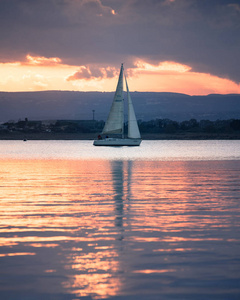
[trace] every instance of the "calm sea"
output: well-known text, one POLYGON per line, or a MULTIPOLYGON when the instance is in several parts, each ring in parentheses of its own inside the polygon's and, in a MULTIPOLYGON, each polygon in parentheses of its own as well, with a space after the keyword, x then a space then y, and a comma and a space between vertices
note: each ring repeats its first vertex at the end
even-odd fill
POLYGON ((240 299, 240 141, 143 141, 141 147, 125 148, 94 147, 90 141, 0 141, 0 300, 26 300, 125 299, 176 300, 240 299))

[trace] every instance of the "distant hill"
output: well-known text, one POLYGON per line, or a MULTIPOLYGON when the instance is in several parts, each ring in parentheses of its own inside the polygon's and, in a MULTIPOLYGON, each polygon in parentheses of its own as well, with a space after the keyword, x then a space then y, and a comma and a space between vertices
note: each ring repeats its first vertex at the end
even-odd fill
MULTIPOLYGON (((31 120, 68 119, 86 119, 93 119, 93 110, 95 110, 95 120, 106 120, 114 94, 113 92, 84 92, 62 91, 43 91, 41 92, 0 92, 0 121, 5 122, 9 120, 17 120, 27 118, 31 120)), ((136 113, 138 119, 149 120, 159 118, 163 119, 167 118, 178 121, 188 120, 192 118, 199 120, 207 119, 210 120, 240 118, 240 94, 233 94, 221 95, 215 94, 204 96, 190 96, 185 94, 171 93, 137 92, 131 93, 136 113)))

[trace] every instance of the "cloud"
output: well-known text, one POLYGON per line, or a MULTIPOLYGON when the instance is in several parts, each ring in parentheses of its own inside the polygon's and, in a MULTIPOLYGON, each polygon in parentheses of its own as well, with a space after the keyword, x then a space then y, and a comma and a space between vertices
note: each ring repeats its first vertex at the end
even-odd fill
MULTIPOLYGON (((28 91, 51 90, 100 91, 114 91, 117 81, 120 65, 116 68, 112 67, 106 67, 93 64, 84 66, 74 66, 63 64, 52 58, 38 57, 31 57, 30 62, 26 59, 22 62, 0 64, 0 90, 9 91, 28 91)), ((139 58, 133 62, 132 68, 125 65, 125 74, 127 74, 129 87, 131 91, 176 92, 184 93, 194 95, 205 95, 211 93, 240 93, 240 85, 230 80, 221 78, 205 73, 195 72, 190 66, 171 61, 160 61, 152 63, 139 58)))
MULTIPOLYGON (((142 91, 166 92, 167 91, 183 93, 194 95, 204 95, 212 93, 240 93, 240 85, 228 79, 220 78, 207 73, 194 72, 190 66, 171 61, 166 61, 151 63, 138 58, 130 68, 126 68, 125 70, 131 90, 142 91)), ((67 82, 72 82, 74 87, 88 88, 93 87, 97 90, 104 90, 105 85, 108 81, 108 90, 113 90, 116 85, 119 70, 94 66, 88 65, 90 66, 83 66, 76 72, 67 78, 67 82), (114 81, 110 80, 114 77, 114 81)))
POLYGON ((240 12, 240 4, 235 3, 231 3, 228 5, 231 9, 232 7, 235 11, 236 10, 237 13, 240 12))
POLYGON ((181 64, 171 61, 164 61, 154 65, 147 62, 141 60, 137 60, 135 63, 136 68, 135 71, 135 72, 140 73, 165 73, 169 72, 178 73, 183 73, 187 72, 191 70, 191 67, 186 65, 181 64))
POLYGON ((67 81, 75 80, 79 80, 83 79, 88 80, 93 78, 95 77, 92 77, 90 70, 85 67, 81 67, 80 70, 67 78, 67 81))
POLYGON ((28 54, 26 57, 27 61, 25 62, 21 62, 21 64, 31 65, 46 66, 51 66, 56 65, 62 62, 60 58, 56 57, 52 57, 48 58, 42 56, 42 57, 35 56, 35 57, 28 54))
MULTIPOLYGON (((21 0, 0 0, 0 62, 26 61, 25 56, 29 55, 33 58, 32 63, 45 64, 58 64, 54 59, 60 59, 62 64, 76 66, 85 66, 86 70, 80 67, 79 71, 69 76, 69 80, 80 79, 94 79, 107 78, 116 74, 109 69, 109 75, 104 72, 101 67, 119 68, 121 62, 133 69, 135 61, 139 58, 153 65, 166 61, 188 66, 195 72, 207 73, 240 82, 240 70, 237 64, 240 46, 240 11, 239 0, 213 0, 209 1, 189 0, 123 0, 119 1, 111 0, 43 0, 39 1, 21 0), (101 66, 94 70, 92 66, 101 66), (45 61, 40 57, 47 58, 45 61)), ((25 63, 30 63, 30 59, 25 63)))
POLYGON ((142 60, 137 60, 135 63, 135 68, 131 68, 127 70, 128 76, 128 80, 131 90, 144 91, 165 92, 172 91, 170 92, 185 93, 191 95, 204 95, 216 93, 220 94, 235 93, 240 93, 240 85, 228 79, 219 77, 206 73, 194 72, 190 66, 179 64, 180 63, 166 61, 155 64, 151 64, 142 60))
POLYGON ((85 67, 87 66, 84 66, 80 67, 79 71, 75 72, 74 74, 70 76, 66 79, 67 81, 82 80, 92 80, 96 79, 99 80, 108 78, 112 78, 116 76, 117 72, 115 68, 112 68, 108 67, 105 69, 106 68, 101 68, 94 66, 89 67, 91 66, 85 67))

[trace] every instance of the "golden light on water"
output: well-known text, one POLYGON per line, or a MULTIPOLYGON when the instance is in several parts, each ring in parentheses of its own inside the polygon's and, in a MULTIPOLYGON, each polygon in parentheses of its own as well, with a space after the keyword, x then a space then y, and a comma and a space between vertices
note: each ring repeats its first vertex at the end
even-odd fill
POLYGON ((10 253, 4 254, 0 254, 0 257, 13 256, 23 256, 36 255, 36 253, 26 252, 27 253, 22 252, 24 253, 20 252, 15 252, 17 253, 10 253))
POLYGON ((119 263, 117 259, 118 255, 115 250, 107 251, 106 248, 104 252, 103 251, 93 253, 85 254, 74 255, 68 258, 70 262, 69 268, 75 269, 77 272, 81 272, 85 273, 71 276, 68 281, 63 283, 64 288, 68 289, 74 294, 80 297, 91 295, 96 299, 117 295, 121 286, 120 279, 111 275, 119 271, 119 263), (87 288, 82 289, 83 285, 87 288))
POLYGON ((151 274, 158 273, 158 274, 171 272, 175 272, 177 270, 173 269, 163 270, 159 270, 151 269, 153 270, 149 269, 145 269, 147 270, 137 270, 133 271, 133 273, 137 273, 141 274, 139 273, 146 274, 151 274))

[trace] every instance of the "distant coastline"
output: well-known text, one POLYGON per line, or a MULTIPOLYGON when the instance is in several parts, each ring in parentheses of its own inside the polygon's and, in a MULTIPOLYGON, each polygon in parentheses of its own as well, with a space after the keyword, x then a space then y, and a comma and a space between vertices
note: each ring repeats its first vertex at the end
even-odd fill
MULTIPOLYGON (((25 140, 23 139, 30 140, 93 140, 97 137, 97 133, 56 133, 52 132, 48 133, 47 132, 33 133, 13 132, 7 133, 0 133, 0 140, 25 140)), ((175 134, 169 133, 170 134, 164 133, 142 133, 142 139, 145 140, 240 140, 240 132, 228 133, 196 133, 188 132, 190 133, 184 132, 186 133, 173 133, 175 134)))
MULTIPOLYGON (((31 120, 92 120, 94 110, 95 120, 106 120, 114 94, 113 92, 84 92, 62 91, 42 91, 40 92, 0 92, 0 122, 7 122, 10 120, 19 120, 19 118, 27 118, 31 120)), ((169 119, 177 121, 189 120, 193 118, 197 120, 210 120, 239 119, 240 113, 240 94, 213 94, 202 96, 192 96, 184 94, 167 92, 132 92, 131 95, 137 119, 139 120, 146 121, 157 119, 169 119)))

